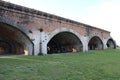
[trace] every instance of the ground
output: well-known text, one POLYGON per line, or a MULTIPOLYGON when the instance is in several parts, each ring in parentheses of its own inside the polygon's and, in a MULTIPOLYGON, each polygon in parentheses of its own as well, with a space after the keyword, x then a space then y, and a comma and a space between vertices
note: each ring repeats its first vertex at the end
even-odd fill
POLYGON ((45 56, 1 56, 0 59, 0 80, 120 80, 120 58, 120 49, 110 49, 106 50, 103 50, 93 51, 82 53, 75 53, 57 54, 52 54, 45 56))

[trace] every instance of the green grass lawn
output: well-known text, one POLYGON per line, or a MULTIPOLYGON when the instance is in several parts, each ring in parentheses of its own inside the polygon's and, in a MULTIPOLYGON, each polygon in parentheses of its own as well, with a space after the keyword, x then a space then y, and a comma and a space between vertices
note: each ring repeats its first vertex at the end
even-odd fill
POLYGON ((1 56, 0 59, 0 80, 120 80, 120 49, 108 49, 110 50, 96 51, 92 51, 84 53, 79 53, 55 54, 44 56, 1 56))

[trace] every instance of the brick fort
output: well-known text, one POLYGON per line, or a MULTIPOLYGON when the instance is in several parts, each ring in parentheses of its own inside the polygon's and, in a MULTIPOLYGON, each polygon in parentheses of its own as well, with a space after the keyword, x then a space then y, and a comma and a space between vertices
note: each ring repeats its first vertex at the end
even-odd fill
POLYGON ((43 54, 41 55, 57 53, 77 52, 83 52, 91 50, 101 50, 109 48, 116 48, 116 44, 114 40, 110 35, 110 32, 99 28, 82 23, 72 20, 61 17, 51 14, 33 9, 32 9, 18 5, 0 0, 0 55, 4 55, 8 54, 9 55, 13 54, 15 55, 19 54, 32 55, 38 55, 43 54))

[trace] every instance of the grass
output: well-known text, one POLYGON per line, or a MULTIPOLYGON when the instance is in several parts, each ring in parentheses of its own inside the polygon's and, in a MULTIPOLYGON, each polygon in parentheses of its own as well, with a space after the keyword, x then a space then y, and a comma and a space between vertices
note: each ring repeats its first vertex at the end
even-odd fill
POLYGON ((56 54, 44 56, 1 56, 0 59, 0 80, 120 80, 120 49, 112 49, 108 50, 92 51, 89 52, 83 53, 60 54, 56 54))

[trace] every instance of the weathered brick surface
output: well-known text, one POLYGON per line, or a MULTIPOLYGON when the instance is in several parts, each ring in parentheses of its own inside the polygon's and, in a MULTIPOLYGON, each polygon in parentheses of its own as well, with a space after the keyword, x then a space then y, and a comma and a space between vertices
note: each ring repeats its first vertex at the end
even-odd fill
MULTIPOLYGON (((19 24, 26 28, 27 30, 33 32, 30 34, 29 32, 28 35, 31 39, 34 39, 33 42, 35 46, 35 48, 39 48, 38 44, 40 43, 41 38, 41 34, 39 30, 42 29, 44 33, 45 33, 43 37, 44 37, 43 41, 47 40, 47 38, 49 38, 50 33, 51 33, 58 29, 60 30, 64 28, 66 28, 69 32, 69 30, 73 30, 74 32, 78 33, 80 37, 82 37, 87 40, 89 41, 89 39, 93 36, 98 36, 102 39, 104 40, 104 39, 106 40, 110 38, 110 32, 105 30, 100 29, 95 27, 78 22, 74 21, 64 18, 54 15, 53 15, 43 12, 28 8, 21 6, 15 5, 11 3, 3 2, 5 1, 0 1, 1 2, 0 5, 0 16, 5 17, 5 18, 13 21, 17 23, 15 24, 19 24)), ((36 55, 39 51, 37 50, 36 53, 37 51, 36 55)), ((47 43, 49 41, 46 41, 46 45, 47 43)), ((85 43, 87 43, 86 41, 85 43)))
MULTIPOLYGON (((33 12, 33 13, 28 12, 24 12, 28 9, 30 8, 25 8, 21 11, 16 10, 15 11, 14 6, 13 4, 13 8, 7 9, 9 8, 3 8, 5 9, 0 12, 0 16, 3 16, 11 19, 15 21, 20 24, 24 25, 27 29, 35 31, 33 30, 37 30, 41 28, 46 32, 50 32, 56 29, 57 28, 66 27, 74 30, 79 33, 83 36, 87 36, 87 32, 88 30, 85 29, 90 29, 89 33, 88 34, 90 33, 90 34, 94 33, 100 35, 101 37, 104 33, 104 38, 109 37, 109 35, 105 35, 105 34, 109 34, 110 32, 97 28, 90 26, 90 28, 86 28, 88 25, 80 23, 77 24, 77 21, 75 24, 74 20, 72 23, 72 20, 67 20, 67 19, 65 20, 64 18, 60 20, 59 21, 59 16, 58 18, 54 18, 54 15, 52 15, 44 13, 41 13, 43 12, 40 13, 44 15, 39 15, 33 12), (53 17, 52 18, 48 17, 49 15, 53 17)), ((32 10, 30 11, 32 12, 32 10)))

